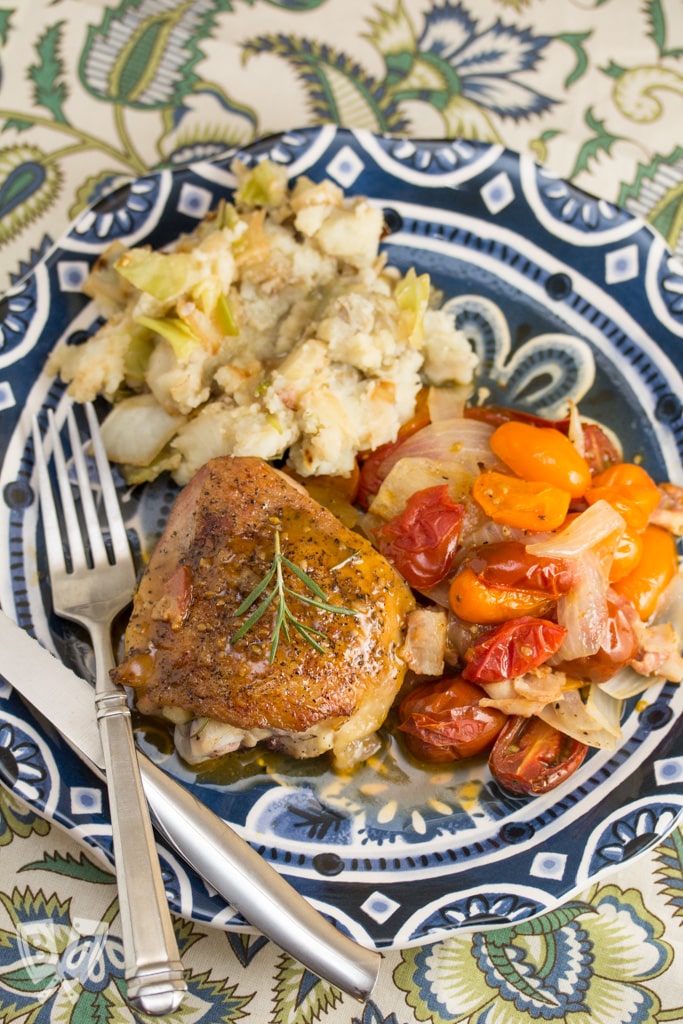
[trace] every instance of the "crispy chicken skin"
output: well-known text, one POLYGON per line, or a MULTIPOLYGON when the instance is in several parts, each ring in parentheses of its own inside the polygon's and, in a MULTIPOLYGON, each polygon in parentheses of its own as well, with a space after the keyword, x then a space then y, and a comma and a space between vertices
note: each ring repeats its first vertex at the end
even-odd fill
MULTIPOLYGON (((367 742, 383 721, 402 682, 406 667, 398 653, 404 639, 406 615, 415 607, 411 591, 393 568, 364 538, 348 529, 286 476, 259 459, 224 457, 209 461, 179 495, 139 585, 125 636, 125 658, 113 673, 118 683, 135 688, 138 707, 144 712, 177 714, 181 708, 190 719, 209 719, 213 735, 219 722, 227 726, 218 752, 262 741, 300 757, 311 757, 331 749, 337 767, 345 768, 367 753, 367 742), (282 552, 321 587, 330 603, 355 610, 356 615, 330 613, 290 595, 287 603, 298 620, 323 633, 321 654, 290 625, 288 639, 282 634, 272 665, 270 659, 276 601, 240 640, 231 640, 246 618, 234 612, 267 573, 273 561, 277 530, 282 552)), ((312 596, 295 574, 284 566, 285 583, 295 591, 312 596)))

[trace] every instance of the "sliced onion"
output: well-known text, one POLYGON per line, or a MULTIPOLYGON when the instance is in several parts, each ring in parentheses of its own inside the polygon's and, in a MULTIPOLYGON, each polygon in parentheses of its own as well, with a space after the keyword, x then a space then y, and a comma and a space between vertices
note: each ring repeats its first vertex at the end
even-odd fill
POLYGON ((395 461, 372 501, 369 510, 372 515, 388 520, 403 511, 410 496, 418 491, 434 486, 447 484, 452 498, 456 501, 469 493, 476 474, 471 472, 457 462, 445 462, 423 457, 406 457, 395 461))
MULTIPOLYGON (((538 717, 554 728, 579 741, 595 747, 611 750, 616 748, 620 733, 615 734, 613 727, 605 728, 606 711, 602 707, 598 713, 594 702, 591 706, 584 702, 578 690, 567 690, 561 700, 548 705, 538 713, 538 717)), ((611 714, 620 717, 621 711, 620 701, 615 701, 611 714)), ((614 725, 611 718, 610 726, 614 725)))
POLYGON ((573 562, 573 579, 570 591, 558 600, 557 607, 557 622, 567 629, 567 633, 555 657, 557 661, 588 657, 596 653, 602 645, 608 625, 608 610, 605 579, 601 559, 595 551, 589 549, 573 562))
POLYGON ((502 468, 502 465, 491 450, 490 441, 494 428, 487 423, 462 417, 453 417, 432 423, 406 438, 383 462, 383 469, 390 470, 400 458, 412 457, 426 458, 438 462, 454 462, 474 473, 480 472, 482 467, 491 468, 502 468))
POLYGON ((617 541, 626 528, 625 520, 607 501, 600 499, 584 511, 565 528, 553 536, 527 546, 528 551, 533 554, 549 557, 576 558, 591 549, 600 548, 604 555, 609 548, 613 551, 617 541))

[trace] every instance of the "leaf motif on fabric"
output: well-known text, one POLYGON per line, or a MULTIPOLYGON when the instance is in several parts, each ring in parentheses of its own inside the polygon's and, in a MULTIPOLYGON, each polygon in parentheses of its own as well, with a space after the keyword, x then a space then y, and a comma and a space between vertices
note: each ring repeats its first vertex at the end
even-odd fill
POLYGON ((36 146, 16 145, 0 149, 0 245, 14 238, 29 224, 35 221, 47 210, 59 193, 62 181, 62 172, 56 164, 47 160, 46 155, 36 146))
POLYGON ((62 22, 49 27, 37 41, 36 50, 40 63, 29 68, 29 76, 34 85, 34 98, 36 105, 45 107, 51 114, 55 121, 66 125, 67 119, 63 110, 64 103, 68 97, 68 91, 63 72, 63 63, 58 51, 62 41, 62 22))
POLYGON ((388 96, 383 83, 378 81, 355 61, 333 47, 311 40, 282 35, 266 35, 247 40, 243 47, 246 60, 263 53, 273 54, 286 60, 295 71, 306 93, 311 116, 316 123, 353 124, 355 128, 373 131, 401 131, 407 129, 407 123, 392 100, 388 96))
POLYGON ((340 991, 330 984, 322 980, 302 965, 284 953, 280 958, 274 978, 275 982, 274 993, 275 1008, 271 1024, 310 1024, 338 1005, 342 999, 340 991))
POLYGON ((217 14, 233 10, 229 0, 175 0, 162 11, 155 0, 142 0, 134 6, 123 0, 116 9, 107 9, 100 25, 89 28, 79 68, 82 85, 98 99, 140 109, 161 109, 180 105, 196 83, 195 66, 204 56, 200 44, 215 27, 217 14))
POLYGON ((656 876, 661 885, 661 893, 667 897, 669 904, 675 908, 674 917, 683 917, 683 832, 678 828, 656 849, 655 854, 657 863, 662 866, 656 870, 656 876))
POLYGON ((34 812, 32 808, 17 799, 14 794, 0 786, 0 847, 5 846, 12 842, 15 836, 25 838, 34 833, 41 836, 47 835, 50 831, 51 827, 48 821, 34 812))
POLYGON ((115 876, 111 873, 103 870, 82 852, 77 860, 72 854, 62 855, 56 852, 53 854, 45 853, 43 860, 30 862, 23 867, 21 871, 36 870, 42 870, 72 878, 97 884, 110 885, 115 884, 115 876))

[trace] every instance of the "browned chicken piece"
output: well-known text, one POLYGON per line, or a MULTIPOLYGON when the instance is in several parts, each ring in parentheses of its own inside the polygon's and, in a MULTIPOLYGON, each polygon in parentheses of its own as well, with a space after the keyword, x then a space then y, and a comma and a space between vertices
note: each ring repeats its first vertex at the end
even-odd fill
POLYGON ((369 742, 385 718, 402 683, 406 667, 399 654, 404 638, 406 617, 415 605, 410 589, 383 556, 283 474, 260 459, 224 457, 208 462, 179 495, 135 595, 133 611, 125 635, 125 659, 113 673, 119 683, 135 688, 138 707, 145 713, 163 713, 177 722, 176 745, 188 760, 196 761, 260 741, 304 759, 331 750, 336 767, 345 769, 371 752, 369 742), (282 633, 271 664, 271 650, 277 600, 240 639, 233 639, 259 601, 244 615, 235 613, 272 566, 277 535, 284 555, 308 574, 322 590, 330 604, 353 610, 354 614, 325 611, 295 596, 314 596, 292 570, 283 566, 284 581, 297 595, 286 595, 291 612, 302 624, 320 632, 318 651, 290 624, 289 639, 282 633))

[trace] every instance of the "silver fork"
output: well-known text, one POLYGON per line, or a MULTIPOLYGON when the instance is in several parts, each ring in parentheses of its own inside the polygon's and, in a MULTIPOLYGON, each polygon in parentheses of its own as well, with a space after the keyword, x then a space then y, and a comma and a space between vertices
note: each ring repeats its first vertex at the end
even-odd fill
POLYGON ((86 405, 85 409, 107 522, 111 551, 110 558, 97 511, 81 436, 72 407, 67 412, 67 429, 81 510, 79 518, 61 437, 51 410, 48 414, 47 439, 52 450, 59 502, 53 490, 37 418, 33 419, 33 434, 42 518, 54 612, 87 628, 93 644, 96 670, 95 707, 105 759, 124 950, 128 1000, 148 1014, 165 1015, 178 1008, 187 989, 168 906, 134 744, 130 712, 124 690, 112 682, 109 670, 114 666, 112 627, 115 616, 130 602, 135 584, 135 570, 115 487, 92 405, 86 405))

